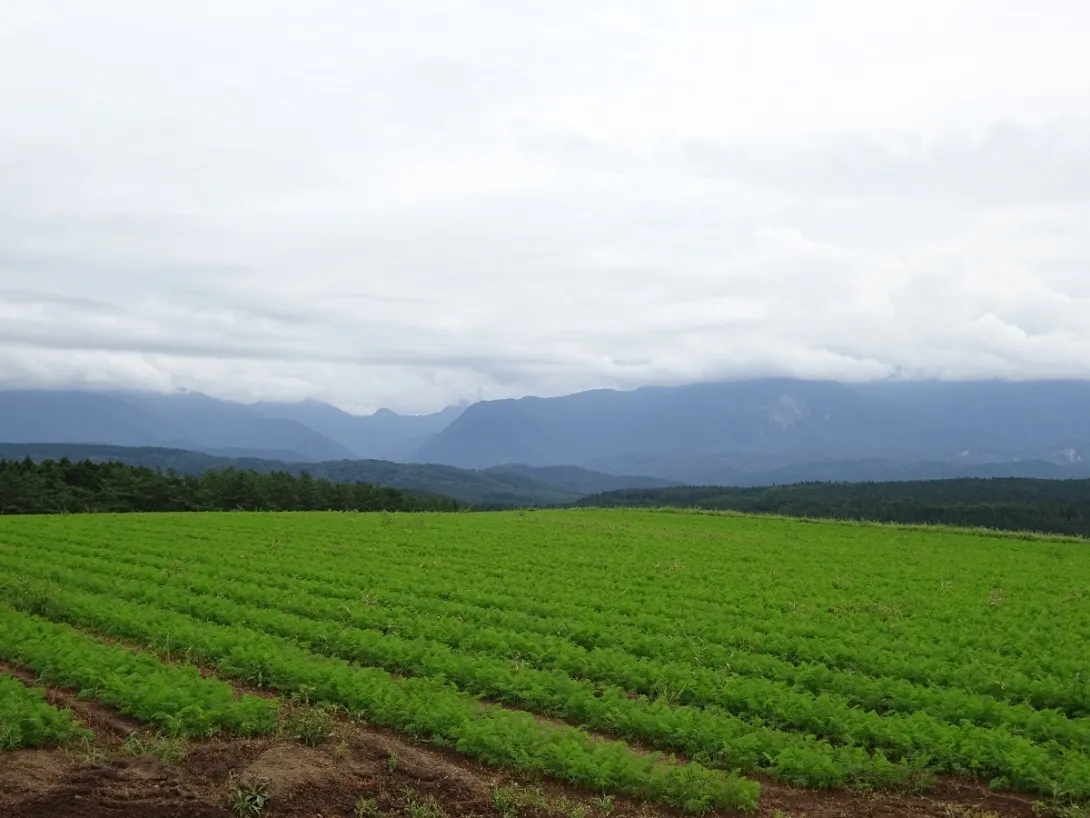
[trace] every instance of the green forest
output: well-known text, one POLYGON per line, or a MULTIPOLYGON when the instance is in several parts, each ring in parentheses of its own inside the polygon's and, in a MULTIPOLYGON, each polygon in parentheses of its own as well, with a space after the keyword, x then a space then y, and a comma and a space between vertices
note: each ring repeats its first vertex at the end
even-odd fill
MULTIPOLYGON (((343 510, 366 511, 454 511, 465 506, 450 497, 355 481, 312 476, 309 472, 261 471, 231 467, 209 469, 194 475, 109 461, 49 459, 36 462, 26 458, 19 460, 0 460, 0 514, 236 510, 271 511, 343 510)), ((1052 480, 1017 478, 976 478, 909 482, 859 483, 810 483, 741 489, 718 486, 627 489, 585 496, 573 505, 588 507, 676 507, 805 517, 973 527, 1090 536, 1090 480, 1052 480)), ((514 504, 478 505, 472 507, 482 510, 514 504)))
POLYGON ((1090 480, 1053 480, 1018 478, 970 478, 931 481, 867 483, 810 483, 754 488, 734 488, 717 486, 622 490, 584 497, 576 504, 591 507, 679 507, 804 517, 989 528, 1083 536, 1090 536, 1090 480))
POLYGON ((452 499, 358 482, 351 483, 315 478, 305 472, 297 476, 284 472, 265 473, 229 468, 208 470, 198 475, 184 475, 114 462, 47 460, 35 463, 28 458, 20 461, 0 460, 0 514, 28 514, 160 511, 295 511, 320 510, 369 511, 454 511, 459 505, 452 499))

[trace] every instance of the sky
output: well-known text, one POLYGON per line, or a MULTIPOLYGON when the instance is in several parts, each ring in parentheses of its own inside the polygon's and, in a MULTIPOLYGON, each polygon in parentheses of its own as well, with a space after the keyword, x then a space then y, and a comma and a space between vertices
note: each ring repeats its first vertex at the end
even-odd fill
POLYGON ((353 411, 429 411, 459 401, 767 375, 845 379, 1090 377, 1090 4, 1079 0, 806 0, 700 1, 362 0, 0 0, 0 386, 76 386, 198 390, 234 400, 324 399, 353 411))

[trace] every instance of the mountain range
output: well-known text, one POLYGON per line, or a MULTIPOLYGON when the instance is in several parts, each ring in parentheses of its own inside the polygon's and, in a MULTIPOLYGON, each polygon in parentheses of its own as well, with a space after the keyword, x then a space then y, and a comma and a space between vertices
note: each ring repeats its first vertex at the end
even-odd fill
POLYGON ((695 484, 747 485, 785 469, 793 480, 849 470, 862 479, 882 479, 895 472, 926 476, 970 476, 986 465, 988 472, 1018 474, 1026 470, 1025 461, 1041 461, 1047 471, 1079 470, 1090 452, 1090 381, 984 382, 870 382, 861 384, 783 379, 762 379, 670 387, 647 387, 628 392, 600 390, 556 398, 527 398, 476 403, 417 450, 412 459, 471 468, 502 463, 521 463, 538 466, 571 464, 610 473, 648 474, 695 484))
MULTIPOLYGON (((300 463, 362 460, 439 465, 477 472, 504 465, 510 477, 525 469, 572 467, 600 475, 642 475, 672 484, 756 485, 819 479, 917 479, 958 476, 1078 477, 1090 473, 1090 381, 882 381, 859 383, 768 378, 619 391, 596 390, 560 397, 485 401, 423 415, 400 415, 386 409, 359 417, 322 402, 240 404, 193 392, 173 394, 66 390, 0 390, 0 441, 29 444, 97 444, 186 450, 216 457, 300 463)), ((586 481, 587 493, 606 490, 595 476, 586 481)))
POLYGON ((463 409, 456 406, 433 415, 401 416, 386 409, 367 416, 354 416, 324 402, 240 404, 193 392, 162 394, 146 392, 51 390, 0 390, 0 442, 23 443, 86 443, 183 449, 225 457, 251 457, 291 462, 373 458, 404 459, 432 435, 445 428, 463 409))

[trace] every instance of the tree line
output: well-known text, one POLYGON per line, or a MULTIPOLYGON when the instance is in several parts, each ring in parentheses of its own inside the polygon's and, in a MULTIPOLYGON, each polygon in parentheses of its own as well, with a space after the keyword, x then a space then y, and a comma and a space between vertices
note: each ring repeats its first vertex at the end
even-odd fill
POLYGON ((1083 536, 1090 536, 1090 480, 1055 480, 1020 478, 969 478, 910 482, 834 483, 813 482, 779 486, 738 488, 715 486, 620 490, 582 498, 577 505, 593 507, 680 507, 804 517, 986 528, 1083 536))
POLYGON ((321 510, 365 511, 457 511, 458 503, 450 498, 410 492, 360 482, 348 483, 313 477, 305 472, 297 476, 284 471, 266 473, 236 468, 211 469, 198 475, 185 475, 115 462, 71 461, 65 458, 35 462, 28 458, 21 460, 0 460, 0 514, 27 514, 121 512, 222 511, 298 511, 321 510))

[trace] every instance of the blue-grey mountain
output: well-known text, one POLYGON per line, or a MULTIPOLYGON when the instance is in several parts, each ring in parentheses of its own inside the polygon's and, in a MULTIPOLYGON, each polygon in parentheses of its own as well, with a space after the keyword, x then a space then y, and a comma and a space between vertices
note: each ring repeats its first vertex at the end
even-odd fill
POLYGON ((883 461, 883 475, 905 464, 956 464, 962 472, 980 464, 1037 460, 1062 466, 1080 464, 1090 451, 1090 383, 1078 381, 1020 382, 877 382, 854 384, 784 379, 763 379, 665 388, 653 386, 628 392, 601 390, 561 397, 494 401, 475 404, 414 454, 413 460, 477 468, 512 462, 540 466, 568 464, 614 473, 647 474, 689 482, 738 484, 746 474, 826 462, 883 461))
POLYGON ((573 467, 597 474, 583 483, 577 471, 555 471, 566 480, 565 491, 601 486, 601 475, 644 475, 674 483, 740 485, 822 479, 920 479, 951 476, 1074 476, 1090 464, 1090 381, 982 382, 923 382, 889 381, 854 384, 778 378, 638 389, 631 391, 597 390, 560 397, 487 401, 425 415, 399 415, 386 409, 361 417, 321 402, 238 404, 195 393, 162 395, 134 392, 22 390, 0 391, 0 441, 34 443, 87 443, 178 448, 225 456, 293 462, 372 460, 436 464, 476 470, 503 467, 511 479, 521 467, 573 467))
POLYGON ((0 390, 0 441, 18 443, 92 443, 134 446, 160 446, 194 450, 222 456, 250 456, 292 461, 325 460, 355 457, 353 451, 296 420, 268 417, 244 405, 216 399, 199 393, 169 394, 51 390, 0 390))
POLYGON ((292 419, 306 425, 354 452, 359 458, 399 460, 407 459, 428 440, 440 432, 463 412, 464 406, 449 407, 439 412, 421 415, 400 415, 388 409, 381 409, 373 414, 364 416, 353 415, 327 403, 316 401, 305 401, 297 403, 280 403, 266 402, 254 404, 252 408, 269 417, 292 419))

